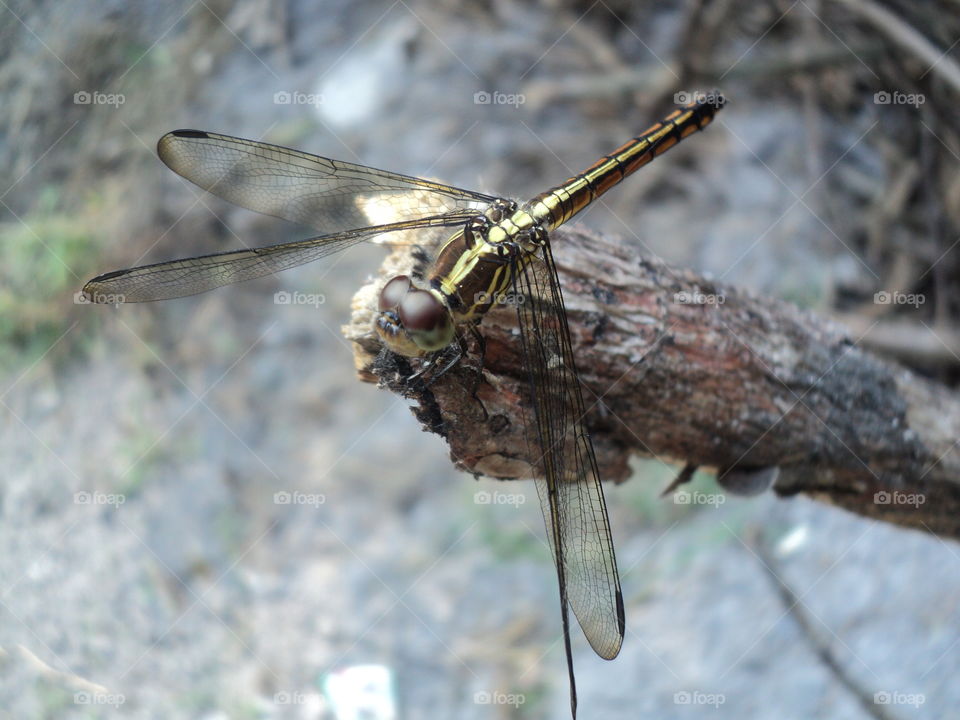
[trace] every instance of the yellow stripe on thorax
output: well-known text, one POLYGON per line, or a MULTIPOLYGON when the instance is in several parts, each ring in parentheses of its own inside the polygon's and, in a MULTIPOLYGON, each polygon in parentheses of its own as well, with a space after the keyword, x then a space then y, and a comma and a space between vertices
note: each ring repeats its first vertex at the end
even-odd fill
MULTIPOLYGON (((516 260, 520 268, 525 263, 527 254, 533 248, 525 248, 519 238, 523 232, 537 225, 537 219, 527 210, 517 210, 512 215, 489 227, 485 239, 477 239, 473 246, 461 254, 452 268, 446 275, 438 279, 440 291, 448 296, 456 296, 465 279, 472 276, 481 262, 487 260, 496 265, 484 286, 483 292, 488 300, 507 292, 512 288, 513 280, 512 267, 510 263, 494 263, 493 258, 498 255, 497 245, 510 242, 520 242, 521 248, 520 257, 516 260)), ((464 308, 457 313, 459 322, 470 320, 481 314, 489 304, 472 297, 463 297, 464 308)))

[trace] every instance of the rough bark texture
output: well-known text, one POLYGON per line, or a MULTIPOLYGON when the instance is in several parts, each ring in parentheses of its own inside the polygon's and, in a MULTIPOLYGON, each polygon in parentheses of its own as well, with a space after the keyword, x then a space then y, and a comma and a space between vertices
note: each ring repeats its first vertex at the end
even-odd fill
MULTIPOLYGON (((803 493, 863 515, 948 536, 960 537, 960 396, 863 349, 844 328, 784 302, 754 296, 642 257, 635 248, 574 228, 554 233, 553 244, 569 318, 572 339, 602 478, 618 482, 629 477, 628 459, 634 453, 716 469, 729 490, 753 478, 775 478, 773 489, 782 496, 803 493)), ((427 429, 445 437, 456 465, 468 471, 498 478, 529 477, 523 417, 525 379, 518 355, 515 309, 507 306, 491 309, 480 328, 487 341, 482 383, 476 379, 477 358, 467 359, 430 385, 407 379, 416 363, 384 352, 371 330, 377 293, 386 277, 409 270, 413 262, 409 247, 395 250, 381 268, 381 275, 355 295, 353 318, 344 333, 355 343, 355 358, 362 380, 381 383, 415 400, 415 413, 427 429)))

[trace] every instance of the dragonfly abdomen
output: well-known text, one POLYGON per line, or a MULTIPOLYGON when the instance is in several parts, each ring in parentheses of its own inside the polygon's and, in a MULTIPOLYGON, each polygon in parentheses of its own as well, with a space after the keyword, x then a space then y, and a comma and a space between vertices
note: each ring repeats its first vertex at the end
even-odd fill
POLYGON ((707 126, 712 120, 717 110, 722 104, 710 95, 709 102, 695 102, 674 111, 662 120, 600 160, 583 172, 570 178, 562 184, 535 197, 525 206, 538 223, 551 230, 568 221, 588 205, 624 179, 691 134, 707 126))

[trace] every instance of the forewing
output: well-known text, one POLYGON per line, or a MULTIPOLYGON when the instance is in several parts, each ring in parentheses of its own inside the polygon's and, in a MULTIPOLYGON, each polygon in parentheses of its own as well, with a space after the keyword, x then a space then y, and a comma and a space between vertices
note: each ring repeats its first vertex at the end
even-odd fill
POLYGON ((619 653, 624 633, 623 603, 607 514, 592 443, 583 423, 585 408, 573 356, 565 310, 550 247, 547 241, 536 255, 517 264, 518 313, 524 357, 530 381, 534 415, 527 423, 533 463, 549 541, 556 560, 564 617, 568 601, 592 647, 602 658, 611 659, 619 653))
POLYGON ((493 201, 493 197, 421 179, 318 156, 270 144, 202 131, 179 130, 163 135, 158 144, 158 153, 162 161, 175 172, 207 191, 241 207, 312 227, 326 234, 467 210, 480 210, 493 201))
POLYGON ((88 301, 97 303, 142 302, 187 296, 207 291, 224 285, 260 277, 310 262, 345 249, 362 241, 374 239, 381 234, 404 235, 406 230, 413 239, 419 234, 434 234, 439 230, 461 226, 473 215, 469 211, 379 226, 355 229, 324 236, 258 248, 226 252, 141 266, 107 273, 90 280, 82 290, 88 301))

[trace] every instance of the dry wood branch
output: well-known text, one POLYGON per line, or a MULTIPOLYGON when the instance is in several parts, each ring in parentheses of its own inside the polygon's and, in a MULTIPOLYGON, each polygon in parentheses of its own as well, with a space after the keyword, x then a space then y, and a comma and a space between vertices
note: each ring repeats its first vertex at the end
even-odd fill
MULTIPOLYGON (((628 459, 633 453, 718 469, 720 476, 757 472, 758 477, 775 478, 774 490, 783 496, 801 493, 870 517, 956 537, 960 536, 960 399, 957 394, 862 349, 844 328, 783 302, 738 291, 642 257, 635 248, 575 228, 555 233, 553 245, 571 325, 571 333, 602 478, 619 482, 628 477, 628 459)), ((480 327, 488 343, 482 379, 474 399, 475 362, 463 362, 430 386, 404 380, 411 373, 407 362, 381 351, 370 325, 382 276, 355 295, 352 322, 344 331, 355 344, 357 366, 363 380, 378 381, 416 400, 415 413, 426 428, 445 437, 456 464, 468 471, 505 479, 529 476, 522 422, 524 390, 513 307, 496 307, 480 327)), ((382 266, 383 277, 410 270, 411 250, 397 249, 382 266)))

